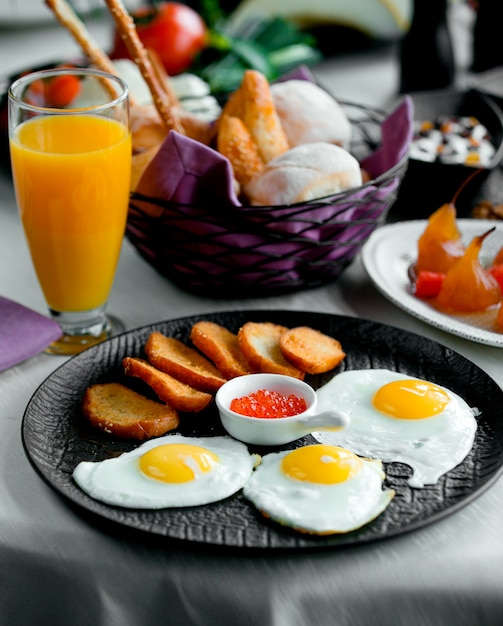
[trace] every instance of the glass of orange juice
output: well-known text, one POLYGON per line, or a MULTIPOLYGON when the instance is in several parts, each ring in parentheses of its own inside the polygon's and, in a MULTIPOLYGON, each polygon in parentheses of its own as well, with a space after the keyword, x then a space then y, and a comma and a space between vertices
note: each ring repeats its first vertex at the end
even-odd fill
POLYGON ((76 68, 58 68, 31 73, 20 78, 9 88, 9 134, 12 171, 17 204, 35 270, 51 315, 61 326, 63 336, 48 348, 49 353, 74 354, 105 339, 120 329, 120 322, 107 315, 105 310, 112 286, 124 236, 128 206, 132 152, 130 126, 128 88, 120 78, 97 70, 76 68))

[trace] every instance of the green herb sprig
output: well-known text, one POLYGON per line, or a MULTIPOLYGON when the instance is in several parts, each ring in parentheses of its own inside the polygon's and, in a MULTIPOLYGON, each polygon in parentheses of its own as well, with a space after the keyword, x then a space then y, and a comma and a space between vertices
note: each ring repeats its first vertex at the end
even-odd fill
POLYGON ((203 52, 191 70, 209 83, 212 92, 225 94, 235 90, 241 82, 244 71, 248 69, 259 70, 270 81, 300 65, 311 65, 320 61, 322 57, 321 52, 316 47, 316 40, 311 34, 302 32, 290 22, 280 17, 250 20, 236 28, 219 7, 218 0, 206 0, 202 5, 201 13, 210 29, 209 45, 203 52))

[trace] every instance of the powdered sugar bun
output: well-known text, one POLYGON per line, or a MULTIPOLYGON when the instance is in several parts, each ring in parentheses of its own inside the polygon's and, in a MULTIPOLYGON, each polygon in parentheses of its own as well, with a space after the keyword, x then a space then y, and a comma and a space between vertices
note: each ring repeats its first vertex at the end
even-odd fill
POLYGON ((348 149, 351 137, 351 125, 343 109, 332 96, 316 84, 303 80, 290 80, 272 84, 270 88, 276 110, 291 148, 304 143, 322 141, 337 144, 348 149))
POLYGON ((359 163, 348 151, 337 145, 321 142, 316 142, 296 146, 266 164, 263 172, 255 177, 245 186, 244 190, 251 204, 258 206, 263 205, 284 205, 311 200, 342 192, 362 185, 362 177, 359 163))

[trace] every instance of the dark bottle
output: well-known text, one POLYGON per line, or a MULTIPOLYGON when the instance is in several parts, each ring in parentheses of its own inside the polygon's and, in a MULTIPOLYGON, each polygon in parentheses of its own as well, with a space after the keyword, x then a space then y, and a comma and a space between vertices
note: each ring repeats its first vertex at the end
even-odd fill
POLYGON ((503 65, 503 49, 501 45, 501 4, 496 0, 478 0, 476 10, 476 18, 473 31, 473 53, 472 72, 482 72, 503 65))
POLYGON ((447 8, 448 0, 414 0, 414 10, 410 29, 401 42, 400 51, 400 92, 405 93, 413 91, 442 89, 452 84, 455 74, 455 66, 451 38, 448 27, 447 18, 447 8))

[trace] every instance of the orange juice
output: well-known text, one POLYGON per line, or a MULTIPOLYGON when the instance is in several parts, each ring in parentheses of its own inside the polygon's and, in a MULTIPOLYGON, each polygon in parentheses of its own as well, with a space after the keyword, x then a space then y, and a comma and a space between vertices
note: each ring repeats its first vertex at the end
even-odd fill
POLYGON ((94 309, 104 304, 108 298, 112 285, 126 224, 131 166, 131 137, 126 127, 117 121, 92 115, 80 114, 71 116, 51 116, 35 118, 20 125, 11 141, 11 155, 15 190, 21 219, 25 232, 34 266, 48 305, 53 310, 63 312, 76 312, 94 309))

